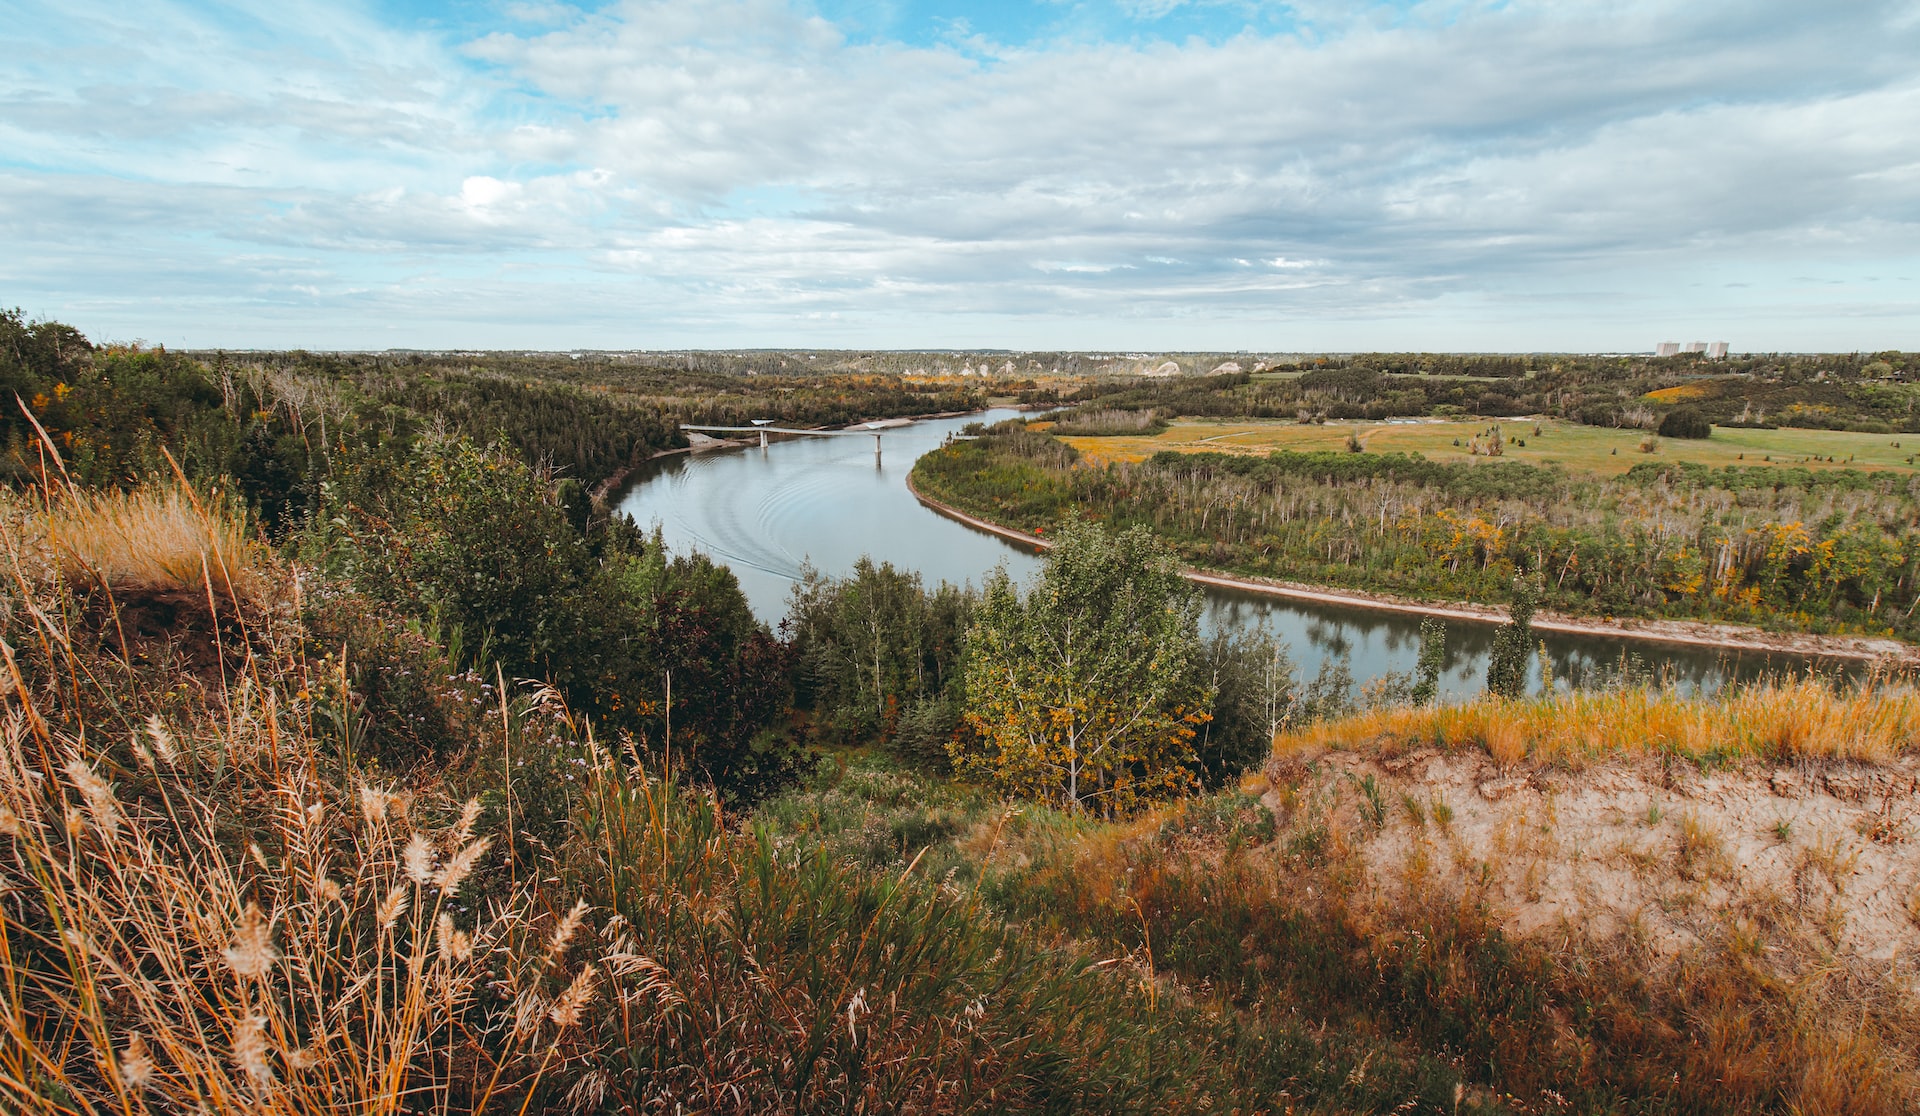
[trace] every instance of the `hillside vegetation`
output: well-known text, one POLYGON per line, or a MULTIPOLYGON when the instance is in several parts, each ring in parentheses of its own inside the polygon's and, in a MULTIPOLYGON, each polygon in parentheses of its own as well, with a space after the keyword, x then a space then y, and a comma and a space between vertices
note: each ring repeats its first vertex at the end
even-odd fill
MULTIPOLYGON (((1485 700, 1434 706, 1431 669, 1355 700, 1339 667, 1303 684, 1283 647, 1261 632, 1203 634, 1177 555, 1151 529, 1070 517, 1033 583, 958 590, 873 561, 796 587, 790 627, 759 624, 727 569, 643 535, 593 491, 675 431, 703 377, 716 413, 881 417, 948 392, 885 384, 858 370, 805 380, 692 367, 614 375, 564 358, 210 357, 94 347, 69 329, 10 317, 0 370, 23 387, 0 518, 0 1111, 29 1113, 1314 1112, 1898 1113, 1920 1105, 1916 825, 1920 699, 1901 681, 1783 680, 1701 696, 1643 687, 1527 696, 1525 615, 1504 628, 1485 700)), ((1278 463, 1276 492, 1327 483, 1410 494, 1478 483, 1486 500, 1565 499, 1565 477, 1278 463)), ((1072 451, 1012 427, 941 460, 1014 460, 1051 485, 1072 451)), ((1818 481, 1799 500, 1891 500, 1880 490, 1818 481)))

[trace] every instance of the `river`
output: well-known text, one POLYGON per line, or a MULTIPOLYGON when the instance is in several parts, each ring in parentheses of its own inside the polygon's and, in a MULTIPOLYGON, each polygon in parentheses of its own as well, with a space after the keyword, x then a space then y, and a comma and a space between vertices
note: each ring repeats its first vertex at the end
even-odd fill
MULTIPOLYGON (((905 486, 913 462, 971 421, 995 421, 1018 413, 998 410, 964 418, 925 420, 885 431, 877 464, 871 437, 805 437, 776 442, 768 448, 725 449, 664 457, 634 476, 618 505, 647 530, 657 523, 672 551, 702 551, 733 570, 758 617, 776 626, 786 614, 789 594, 807 564, 831 575, 845 575, 862 555, 919 572, 928 583, 978 584, 998 564, 1022 581, 1039 569, 1040 558, 1015 545, 937 514, 921 505, 905 486)), ((1357 683, 1414 667, 1418 649, 1418 616, 1282 600, 1233 591, 1207 589, 1203 621, 1207 627, 1264 625, 1288 644, 1305 680, 1329 660, 1346 660, 1357 683)), ((1624 656, 1636 655, 1651 669, 1687 688, 1712 687, 1729 679, 1806 666, 1802 657, 1727 652, 1646 641, 1541 633, 1558 680, 1577 685, 1618 667, 1624 656)), ((1493 626, 1450 621, 1443 691, 1463 697, 1482 689, 1493 626)))

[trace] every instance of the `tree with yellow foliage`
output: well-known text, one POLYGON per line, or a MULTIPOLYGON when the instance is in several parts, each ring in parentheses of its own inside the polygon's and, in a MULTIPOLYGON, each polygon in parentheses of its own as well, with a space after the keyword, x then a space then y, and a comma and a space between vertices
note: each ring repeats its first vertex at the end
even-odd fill
POLYGON ((1197 680, 1199 595, 1181 576, 1177 557, 1142 526, 1115 535, 1097 523, 1075 517, 1062 522, 1038 582, 1023 595, 1002 568, 990 577, 969 634, 965 674, 966 718, 974 736, 951 747, 956 770, 1024 796, 1053 800, 1071 810, 1094 809, 1110 816, 1146 798, 1175 793, 1193 785, 1194 730, 1207 720, 1211 697, 1197 680))

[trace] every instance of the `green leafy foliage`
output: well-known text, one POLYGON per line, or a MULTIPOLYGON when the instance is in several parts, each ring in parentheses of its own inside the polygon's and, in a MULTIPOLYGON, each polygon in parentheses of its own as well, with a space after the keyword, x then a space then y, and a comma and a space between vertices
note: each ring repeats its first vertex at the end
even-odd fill
POLYGON ((1201 654, 1195 658, 1196 689, 1211 696, 1209 720, 1198 726, 1193 743, 1195 757, 1192 766, 1204 788, 1227 787, 1244 772, 1264 762, 1272 750, 1274 736, 1298 714, 1295 669, 1286 645, 1264 628, 1231 629, 1217 628, 1202 644, 1201 654))
POLYGON ((1513 699, 1525 696, 1528 671, 1535 648, 1530 623, 1537 607, 1539 588, 1536 578, 1520 575, 1513 580, 1508 621, 1495 631, 1487 670, 1487 690, 1496 696, 1513 699))
POLYGON ((1687 439, 1704 439, 1711 436, 1712 424, 1696 409, 1689 406, 1680 406, 1667 413, 1660 422, 1658 432, 1660 436, 1687 439))
POLYGON ((928 591, 918 575, 863 557, 847 579, 828 579, 811 570, 793 592, 788 622, 795 651, 800 702, 812 710, 821 733, 834 740, 886 742, 919 762, 942 765, 960 723, 962 660, 974 596, 946 583, 928 591))
POLYGON ((1888 474, 1770 467, 1715 469, 1681 463, 1645 463, 1621 477, 1601 478, 1520 463, 1444 463, 1404 454, 1292 453, 1249 455, 1160 453, 1143 462, 1089 466, 1043 434, 1003 426, 920 459, 913 480, 928 495, 989 519, 1030 530, 1047 528, 1070 509, 1081 509, 1118 527, 1146 526, 1191 564, 1234 572, 1446 600, 1503 601, 1516 571, 1543 575, 1541 603, 1571 613, 1713 619, 1822 631, 1920 634, 1920 554, 1920 482, 1888 474))
POLYGON ((1075 410, 1062 413, 1056 420, 1051 432, 1061 436, 1088 436, 1151 435, 1163 432, 1168 425, 1164 417, 1155 411, 1095 410, 1075 410))
POLYGON ((573 478, 591 487, 634 467, 659 450, 687 444, 675 421, 660 405, 619 404, 603 396, 564 385, 514 380, 496 376, 451 373, 441 376, 406 377, 380 393, 382 400, 445 419, 452 428, 483 444, 504 438, 524 461, 549 465, 563 477, 573 478))
POLYGON ((1420 625, 1420 643, 1413 687, 1409 696, 1413 704, 1430 705, 1437 697, 1439 680, 1446 662, 1446 625, 1437 617, 1427 616, 1422 618, 1420 625))
POLYGON ((965 671, 966 719, 976 739, 955 744, 952 752, 957 769, 1014 793, 1112 814, 1145 799, 1176 792, 1190 786, 1195 728, 1206 721, 1210 695, 1196 685, 1194 663, 1202 656, 1197 631, 1198 593, 1182 578, 1173 554, 1140 528, 1115 535, 1096 523, 1076 518, 1062 522, 1037 583, 1023 595, 1002 569, 990 578, 968 636, 965 671))
POLYGON ((1920 430, 1920 389, 1908 381, 1920 367, 1916 354, 1888 353, 1748 354, 1710 363, 1695 353, 1668 358, 1503 354, 1369 353, 1311 358, 1277 366, 1264 373, 1151 380, 1111 377, 1096 379, 1058 398, 1087 410, 1153 411, 1163 416, 1282 419, 1316 422, 1435 415, 1552 415, 1592 425, 1639 426, 1657 415, 1645 396, 1663 389, 1685 386, 1695 408, 1711 423, 1747 426, 1789 426, 1886 432, 1920 430))
POLYGON ((382 446, 343 456, 326 488, 327 515, 308 545, 377 598, 480 641, 511 676, 547 679, 559 688, 573 708, 611 729, 633 733, 643 748, 667 752, 732 795, 752 797, 784 778, 794 755, 778 723, 788 699, 788 649, 754 619, 733 575, 704 556, 668 556, 658 540, 643 540, 624 519, 593 521, 585 534, 576 528, 577 508, 522 464, 462 441, 418 441, 402 457, 382 446))

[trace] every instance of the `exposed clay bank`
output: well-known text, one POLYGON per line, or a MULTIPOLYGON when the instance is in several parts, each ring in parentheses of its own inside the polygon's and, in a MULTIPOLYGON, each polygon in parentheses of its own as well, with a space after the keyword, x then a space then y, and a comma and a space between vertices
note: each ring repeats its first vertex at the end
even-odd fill
MULTIPOLYGON (((810 438, 776 443, 770 447, 711 451, 665 458, 641 469, 617 503, 644 528, 658 523, 670 548, 702 551, 731 566, 759 617, 776 625, 786 614, 788 594, 807 564, 830 575, 847 574, 861 555, 919 572, 928 582, 978 583, 1002 563, 1019 580, 1040 568, 1035 539, 967 517, 955 518, 922 504, 906 482, 913 462, 972 420, 996 421, 1014 411, 994 411, 981 415, 927 420, 887 431, 878 464, 868 438, 810 438)), ((1208 627, 1264 625, 1289 643, 1304 675, 1311 677, 1326 660, 1345 658, 1360 685, 1391 671, 1411 671, 1417 654, 1419 614, 1431 606, 1361 600, 1359 595, 1196 576, 1206 593, 1208 627)), ((1581 682, 1633 655, 1684 685, 1704 685, 1783 668, 1804 666, 1823 650, 1812 641, 1727 647, 1662 638, 1659 643, 1608 630, 1562 630, 1551 620, 1539 630, 1558 679, 1581 682)), ((1450 619, 1445 689, 1463 695, 1481 689, 1496 613, 1463 613, 1450 619)))

